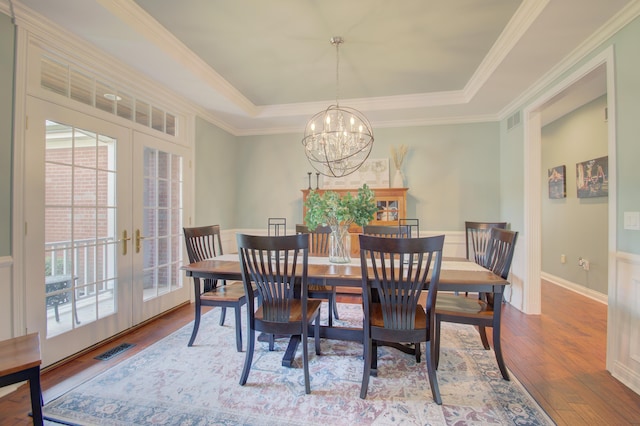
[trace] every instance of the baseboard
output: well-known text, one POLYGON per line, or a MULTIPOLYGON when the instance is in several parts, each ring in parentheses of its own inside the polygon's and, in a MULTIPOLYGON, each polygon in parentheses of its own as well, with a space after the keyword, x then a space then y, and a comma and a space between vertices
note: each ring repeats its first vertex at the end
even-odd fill
POLYGON ((541 271, 541 278, 555 285, 559 286, 596 301, 600 302, 604 304, 608 304, 608 296, 599 292, 592 290, 578 284, 569 281, 559 277, 541 271))

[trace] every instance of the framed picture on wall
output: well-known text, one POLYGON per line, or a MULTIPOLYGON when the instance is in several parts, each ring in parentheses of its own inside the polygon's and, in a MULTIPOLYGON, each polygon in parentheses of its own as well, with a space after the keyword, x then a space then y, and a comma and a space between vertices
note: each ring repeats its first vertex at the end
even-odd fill
POLYGON ((566 197, 566 168, 565 164, 560 166, 557 166, 548 170, 549 199, 561 199, 566 197))
POLYGON ((604 197, 608 196, 608 155, 576 164, 576 178, 577 194, 578 198, 604 197))
POLYGON ((371 188, 387 188, 390 186, 389 181, 389 158, 382 158, 380 159, 367 159, 357 171, 347 176, 339 178, 335 178, 324 176, 322 177, 321 188, 326 189, 344 189, 359 188, 365 183, 371 188))

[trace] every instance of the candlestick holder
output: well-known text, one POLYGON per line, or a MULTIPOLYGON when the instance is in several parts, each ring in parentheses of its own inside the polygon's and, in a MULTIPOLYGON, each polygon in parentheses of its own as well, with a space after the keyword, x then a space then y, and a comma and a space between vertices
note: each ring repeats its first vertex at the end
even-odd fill
POLYGON ((310 190, 312 189, 311 182, 311 178, 312 172, 307 172, 308 176, 308 189, 310 190))
POLYGON ((320 173, 318 172, 316 172, 316 190, 319 189, 319 179, 320 173))

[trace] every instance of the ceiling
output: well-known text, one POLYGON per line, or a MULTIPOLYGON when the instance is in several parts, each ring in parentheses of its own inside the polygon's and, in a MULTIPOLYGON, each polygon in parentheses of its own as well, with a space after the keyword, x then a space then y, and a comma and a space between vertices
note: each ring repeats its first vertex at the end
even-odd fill
MULTIPOLYGON (((317 112, 336 102, 362 110, 375 128, 466 121, 481 121, 502 119, 515 101, 622 9, 638 0, 405 0, 393 2, 385 0, 73 0, 14 0, 52 21, 200 106, 219 126, 236 135, 303 132, 306 121, 317 112), (330 41, 331 36, 341 36, 345 41, 339 48, 339 85, 336 80, 337 51, 330 41)), ((602 75, 587 86, 602 94, 606 89, 602 75)))

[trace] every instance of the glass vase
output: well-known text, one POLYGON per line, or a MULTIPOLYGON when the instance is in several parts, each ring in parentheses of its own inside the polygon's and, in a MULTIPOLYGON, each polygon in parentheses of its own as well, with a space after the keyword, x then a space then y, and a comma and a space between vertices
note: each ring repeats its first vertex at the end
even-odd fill
POLYGON ((332 231, 330 235, 329 248, 329 261, 332 263, 350 263, 351 237, 348 231, 350 226, 341 225, 339 226, 332 226, 332 231))

